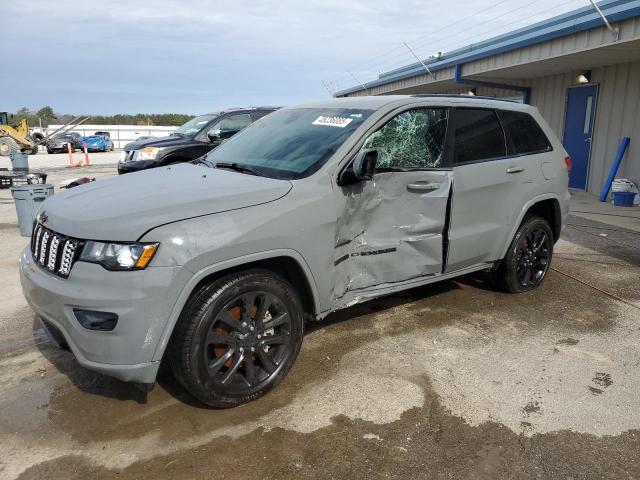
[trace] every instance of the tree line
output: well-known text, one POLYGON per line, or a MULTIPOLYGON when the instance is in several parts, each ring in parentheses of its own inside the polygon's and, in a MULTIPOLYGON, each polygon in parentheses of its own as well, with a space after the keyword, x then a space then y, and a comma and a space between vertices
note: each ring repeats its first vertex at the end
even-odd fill
MULTIPOLYGON (((172 113, 156 114, 151 114, 140 113, 136 114, 94 115, 88 115, 89 119, 84 123, 89 124, 108 125, 173 126, 179 126, 194 117, 193 115, 172 113)), ((14 113, 13 123, 19 123, 23 118, 27 120, 30 127, 47 127, 51 124, 64 124, 68 123, 77 116, 69 114, 62 114, 54 112, 53 108, 49 106, 45 106, 37 110, 31 110, 26 107, 23 107, 14 113)))

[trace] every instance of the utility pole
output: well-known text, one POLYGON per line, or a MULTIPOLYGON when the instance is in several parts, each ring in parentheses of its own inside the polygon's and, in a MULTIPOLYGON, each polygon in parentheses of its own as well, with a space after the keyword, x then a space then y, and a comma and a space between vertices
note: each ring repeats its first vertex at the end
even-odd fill
POLYGON ((329 93, 333 98, 335 95, 334 93, 329 87, 324 80, 321 80, 321 82, 324 87, 329 93))
POLYGON ((427 72, 427 73, 431 74, 432 73, 428 67, 426 65, 417 55, 406 42, 403 42, 404 45, 418 61, 427 72))
POLYGON ((597 12, 605 24, 608 30, 610 31, 614 38, 614 41, 618 41, 619 37, 619 29, 613 27, 597 4, 596 4, 594 0, 589 0, 589 1, 593 7, 597 12))
POLYGON ((370 95, 370 93, 367 87, 350 71, 347 71, 351 76, 362 88, 366 93, 368 95, 370 95))

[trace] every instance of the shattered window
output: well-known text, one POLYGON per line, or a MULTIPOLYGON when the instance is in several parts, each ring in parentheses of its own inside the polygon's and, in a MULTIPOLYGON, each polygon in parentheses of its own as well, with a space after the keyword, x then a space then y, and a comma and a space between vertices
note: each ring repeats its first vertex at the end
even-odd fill
POLYGON ((376 149, 378 153, 377 169, 394 168, 436 168, 442 166, 442 155, 447 123, 448 110, 444 108, 423 108, 406 111, 396 116, 381 128, 369 136, 364 143, 362 149, 376 149))

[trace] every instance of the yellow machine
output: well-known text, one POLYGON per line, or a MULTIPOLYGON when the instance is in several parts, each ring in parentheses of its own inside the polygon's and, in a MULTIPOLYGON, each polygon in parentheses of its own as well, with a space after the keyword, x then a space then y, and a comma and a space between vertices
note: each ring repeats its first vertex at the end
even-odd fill
POLYGON ((30 137, 28 124, 25 118, 17 124, 9 124, 10 116, 9 112, 0 111, 0 156, 6 156, 19 151, 34 154, 38 152, 38 143, 30 137))

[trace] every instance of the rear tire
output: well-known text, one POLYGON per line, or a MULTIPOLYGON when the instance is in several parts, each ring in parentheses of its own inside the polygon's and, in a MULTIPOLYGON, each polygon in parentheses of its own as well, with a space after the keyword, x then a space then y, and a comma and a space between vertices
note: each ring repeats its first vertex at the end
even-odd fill
POLYGON ((552 259, 554 240, 553 233, 549 224, 545 219, 535 216, 528 216, 523 220, 512 241, 505 257, 501 262, 499 267, 493 274, 494 283, 499 289, 512 293, 526 292, 538 287, 544 280, 552 259))
POLYGON ((0 139, 0 156, 8 156, 19 151, 17 142, 12 138, 8 136, 2 136, 0 139))
POLYGON ((204 286, 194 293, 183 309, 173 334, 168 351, 168 359, 175 377, 188 391, 205 404, 218 408, 234 407, 261 397, 281 382, 287 374, 298 354, 303 338, 303 309, 297 292, 286 280, 267 270, 256 269, 228 275, 204 286))

